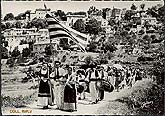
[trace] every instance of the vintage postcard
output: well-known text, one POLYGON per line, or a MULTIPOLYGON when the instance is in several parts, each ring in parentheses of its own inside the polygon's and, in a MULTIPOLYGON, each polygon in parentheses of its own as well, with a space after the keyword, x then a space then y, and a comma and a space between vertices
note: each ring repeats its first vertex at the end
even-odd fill
POLYGON ((65 0, 53 1, 49 0, 35 1, 6 1, 1 1, 1 85, 2 115, 164 115, 164 65, 165 61, 164 44, 165 35, 164 0, 125 0, 65 0))

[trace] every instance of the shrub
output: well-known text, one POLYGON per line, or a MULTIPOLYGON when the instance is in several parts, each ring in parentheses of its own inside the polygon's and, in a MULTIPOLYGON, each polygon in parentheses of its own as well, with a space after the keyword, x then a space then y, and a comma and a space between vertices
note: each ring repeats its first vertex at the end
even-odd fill
POLYGON ((12 51, 11 56, 14 57, 18 57, 20 54, 20 50, 19 52, 18 48, 16 48, 12 51))
POLYGON ((99 64, 107 64, 108 63, 107 56, 103 54, 100 54, 98 59, 97 62, 99 64))
POLYGON ((92 56, 88 56, 84 59, 86 64, 89 65, 94 61, 92 56))
POLYGON ((121 93, 123 94, 118 96, 122 96, 115 101, 119 101, 123 103, 127 103, 128 107, 131 109, 135 110, 137 114, 154 115, 162 115, 164 110, 164 105, 163 103, 164 99, 164 95, 163 93, 164 89, 160 86, 155 83, 152 80, 147 79, 137 82, 136 83, 129 91, 127 90, 121 93))
POLYGON ((25 105, 30 103, 34 101, 36 96, 35 97, 35 93, 31 94, 33 95, 25 96, 23 96, 21 95, 17 97, 5 96, 3 94, 1 98, 2 102, 2 106, 3 108, 8 107, 15 107, 16 108, 25 107, 25 105))
POLYGON ((28 57, 30 55, 31 51, 29 48, 24 48, 22 52, 22 56, 24 57, 28 57))
POLYGON ((106 54, 106 58, 109 60, 112 60, 110 59, 114 56, 112 52, 108 51, 106 54))

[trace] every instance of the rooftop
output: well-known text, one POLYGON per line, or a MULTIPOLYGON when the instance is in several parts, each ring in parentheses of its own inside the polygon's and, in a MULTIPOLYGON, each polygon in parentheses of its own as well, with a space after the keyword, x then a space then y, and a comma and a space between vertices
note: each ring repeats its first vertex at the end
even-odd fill
POLYGON ((52 9, 48 8, 50 9, 46 9, 38 8, 40 9, 36 9, 36 11, 50 11, 52 9))

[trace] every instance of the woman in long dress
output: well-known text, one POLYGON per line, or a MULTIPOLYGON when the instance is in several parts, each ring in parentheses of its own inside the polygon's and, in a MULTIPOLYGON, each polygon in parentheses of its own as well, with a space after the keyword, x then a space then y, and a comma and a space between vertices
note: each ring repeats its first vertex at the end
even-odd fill
POLYGON ((85 78, 85 72, 82 70, 78 70, 77 72, 78 80, 79 88, 77 88, 78 95, 79 95, 78 99, 80 100, 84 100, 85 98, 85 91, 87 88, 87 86, 85 78), (79 89, 81 90, 78 90, 79 89))
POLYGON ((99 91, 96 85, 98 80, 98 75, 99 77, 98 70, 97 72, 96 68, 91 68, 88 72, 88 77, 90 82, 89 85, 89 89, 91 97, 91 104, 96 104, 98 101, 98 95, 99 91))
POLYGON ((105 67, 101 67, 100 71, 99 72, 99 80, 97 81, 98 85, 98 91, 99 89, 98 96, 98 100, 100 101, 104 99, 104 90, 102 89, 100 89, 101 84, 103 80, 104 79, 108 81, 108 73, 106 72, 107 70, 103 68, 105 67))
POLYGON ((57 109, 63 110, 64 108, 64 94, 65 84, 67 79, 65 75, 66 75, 66 72, 59 61, 58 64, 56 61, 56 65, 59 65, 55 68, 56 74, 55 83, 54 87, 55 95, 55 100, 57 107, 57 109))
POLYGON ((76 87, 76 76, 72 74, 72 68, 70 67, 69 66, 68 71, 67 77, 68 77, 64 91, 64 109, 62 110, 68 111, 72 111, 70 112, 75 111, 77 110, 77 105, 76 94, 77 96, 76 87))
POLYGON ((41 69, 40 74, 39 90, 38 95, 38 101, 37 105, 40 106, 41 106, 45 109, 47 109, 49 104, 49 99, 51 96, 51 89, 49 77, 48 74, 49 76, 49 70, 47 64, 44 64, 41 69))

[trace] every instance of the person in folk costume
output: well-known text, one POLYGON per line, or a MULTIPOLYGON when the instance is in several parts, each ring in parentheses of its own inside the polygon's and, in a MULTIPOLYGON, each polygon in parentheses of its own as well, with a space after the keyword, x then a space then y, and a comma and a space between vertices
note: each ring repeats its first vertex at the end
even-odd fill
POLYGON ((140 69, 138 67, 136 70, 136 74, 135 81, 142 80, 142 77, 140 73, 140 69))
POLYGON ((79 88, 84 90, 80 90, 82 91, 80 92, 77 90, 79 96, 78 99, 81 100, 85 99, 85 91, 87 88, 86 80, 84 79, 86 79, 85 76, 85 71, 81 70, 78 70, 77 73, 78 80, 77 78, 79 85, 83 88, 79 88))
POLYGON ((122 82, 120 84, 120 89, 122 89, 127 85, 126 82, 126 70, 124 69, 121 70, 122 82))
POLYGON ((115 80, 114 71, 112 67, 111 67, 108 72, 108 78, 109 82, 113 85, 114 88, 115 85, 115 80))
POLYGON ((43 64, 43 65, 40 72, 40 77, 39 88, 38 97, 38 101, 37 105, 40 106, 41 106, 45 109, 49 108, 48 107, 48 105, 52 105, 48 103, 50 103, 49 100, 50 96, 51 98, 51 86, 49 78, 49 69, 47 65, 48 64, 43 64))
POLYGON ((76 83, 77 79, 76 81, 76 75, 73 74, 73 71, 71 67, 68 67, 68 74, 65 76, 67 76, 67 80, 66 85, 64 91, 64 109, 62 109, 66 111, 70 111, 72 112, 77 110, 77 99, 76 95, 77 97, 76 83))
POLYGON ((130 87, 132 87, 133 75, 133 69, 129 68, 129 75, 130 73, 128 85, 130 87))
POLYGON ((97 87, 97 83, 99 75, 97 70, 96 69, 97 64, 95 63, 94 62, 89 70, 88 72, 87 70, 88 76, 87 74, 87 79, 88 77, 90 82, 89 85, 89 89, 91 97, 91 104, 96 104, 98 101, 98 91, 99 91, 97 87))
POLYGON ((126 69, 125 76, 126 86, 129 86, 129 78, 131 75, 131 73, 128 67, 126 69))
MULTIPOLYGON (((104 68, 103 65, 100 69, 99 76, 100 80, 96 82, 99 83, 101 86, 101 81, 104 79, 108 81, 109 81, 108 78, 108 72, 107 74, 108 67, 105 66, 104 68)), ((98 100, 100 101, 104 99, 104 90, 103 90, 99 88, 98 87, 99 91, 98 96, 98 100)))
POLYGON ((55 76, 54 81, 55 79, 54 84, 54 97, 55 95, 54 99, 54 103, 57 105, 57 109, 61 109, 61 111, 64 107, 64 91, 66 80, 67 80, 65 74, 66 76, 66 70, 65 72, 64 68, 62 68, 61 62, 57 61, 55 61, 54 65, 55 67, 54 72, 55 76))
POLYGON ((118 93, 119 89, 120 79, 120 73, 118 69, 116 67, 115 69, 115 88, 118 93))
POLYGON ((133 69, 132 74, 132 79, 131 86, 133 86, 134 85, 136 81, 135 82, 136 74, 136 69, 133 69))
POLYGON ((52 66, 52 64, 48 64, 49 70, 50 74, 49 72, 50 76, 49 76, 51 88, 50 91, 51 91, 50 94, 51 92, 51 97, 49 99, 49 103, 50 105, 54 105, 55 104, 54 101, 55 94, 54 93, 54 72, 52 66))

